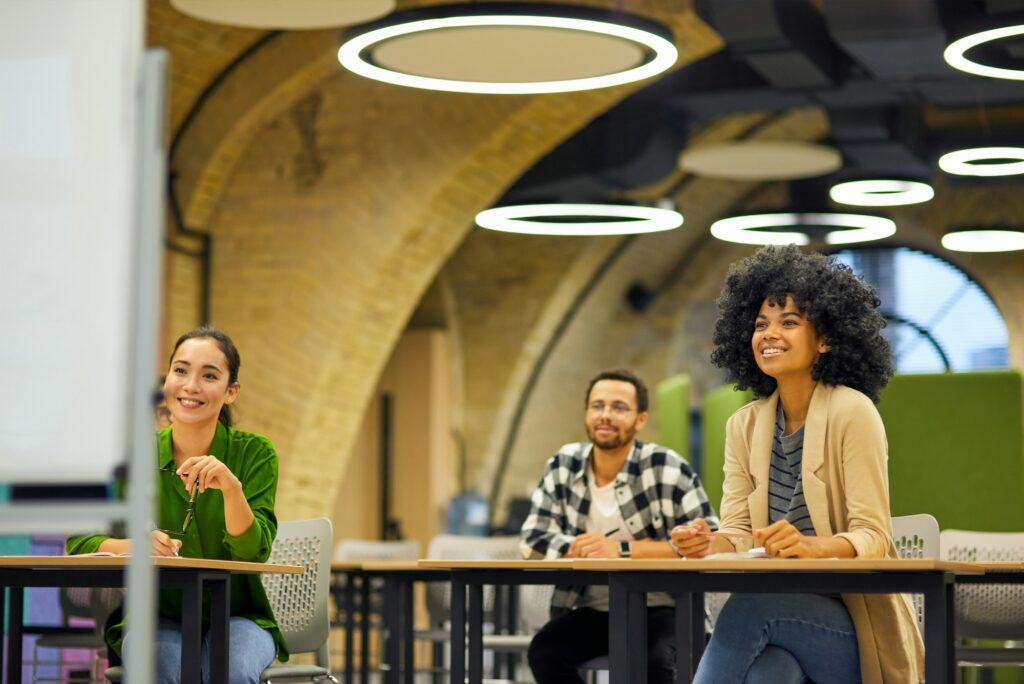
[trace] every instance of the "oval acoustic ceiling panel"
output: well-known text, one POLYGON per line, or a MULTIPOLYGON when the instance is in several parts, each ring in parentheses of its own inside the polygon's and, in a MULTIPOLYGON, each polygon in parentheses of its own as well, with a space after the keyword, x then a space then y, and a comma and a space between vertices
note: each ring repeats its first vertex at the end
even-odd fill
POLYGON ((788 180, 816 177, 831 173, 841 168, 842 158, 838 150, 830 146, 799 141, 771 140, 735 141, 700 145, 685 149, 679 157, 679 165, 681 169, 698 176, 729 180, 765 181, 788 180))
POLYGON ((393 11, 395 7, 395 0, 273 0, 171 0, 172 6, 182 12, 195 18, 210 22, 248 28, 271 29, 316 29, 359 24, 378 18, 393 11))

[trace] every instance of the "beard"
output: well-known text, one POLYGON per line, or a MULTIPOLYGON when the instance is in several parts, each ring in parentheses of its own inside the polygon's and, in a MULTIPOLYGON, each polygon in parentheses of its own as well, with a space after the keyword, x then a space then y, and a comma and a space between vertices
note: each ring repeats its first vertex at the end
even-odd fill
POLYGON ((597 447, 604 450, 611 450, 619 448, 633 441, 636 433, 635 426, 631 425, 627 427, 616 428, 616 434, 606 437, 599 437, 597 433, 596 426, 592 427, 588 425, 587 430, 588 437, 593 444, 597 447))

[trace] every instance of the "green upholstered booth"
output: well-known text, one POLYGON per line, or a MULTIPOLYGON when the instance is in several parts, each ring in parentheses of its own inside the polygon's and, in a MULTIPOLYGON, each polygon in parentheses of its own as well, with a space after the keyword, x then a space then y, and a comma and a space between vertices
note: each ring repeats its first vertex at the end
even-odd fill
POLYGON ((891 508, 893 516, 928 512, 937 518, 942 529, 952 528, 985 531, 1024 531, 1024 410, 1022 406, 1022 378, 1018 371, 906 375, 895 376, 884 392, 878 408, 885 424, 889 446, 889 468, 891 508))
POLYGON ((654 401, 658 420, 658 437, 654 441, 673 450, 690 462, 690 405, 689 392, 690 384, 689 375, 679 374, 661 381, 656 385, 654 401))
POLYGON ((701 408, 701 459, 700 476, 709 500, 717 513, 720 506, 722 494, 725 436, 725 429, 728 418, 737 410, 751 401, 754 397, 751 391, 739 391, 729 384, 710 391, 704 398, 701 408))

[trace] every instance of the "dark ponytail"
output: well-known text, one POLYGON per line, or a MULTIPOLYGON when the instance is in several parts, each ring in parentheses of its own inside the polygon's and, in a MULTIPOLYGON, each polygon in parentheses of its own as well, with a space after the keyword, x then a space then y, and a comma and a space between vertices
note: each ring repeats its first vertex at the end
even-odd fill
MULTIPOLYGON (((219 348, 226 357, 229 375, 228 382, 229 387, 237 384, 240 366, 240 356, 236 346, 228 335, 219 329, 209 326, 202 326, 185 333, 176 342, 171 353, 169 364, 173 361, 174 355, 181 344, 190 339, 211 339, 216 342, 219 348)), ((234 421, 230 405, 225 404, 220 408, 219 421, 227 427, 232 427, 234 421)))

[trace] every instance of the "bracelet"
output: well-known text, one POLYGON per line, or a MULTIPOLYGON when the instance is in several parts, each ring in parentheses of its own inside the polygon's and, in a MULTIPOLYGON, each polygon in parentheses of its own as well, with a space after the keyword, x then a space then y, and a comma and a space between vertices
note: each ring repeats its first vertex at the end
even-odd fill
POLYGON ((684 557, 684 555, 671 537, 667 538, 667 542, 671 549, 675 552, 678 557, 684 557))

